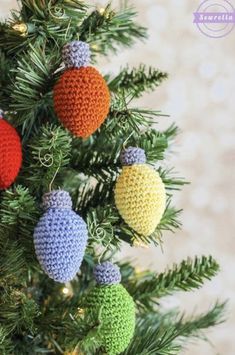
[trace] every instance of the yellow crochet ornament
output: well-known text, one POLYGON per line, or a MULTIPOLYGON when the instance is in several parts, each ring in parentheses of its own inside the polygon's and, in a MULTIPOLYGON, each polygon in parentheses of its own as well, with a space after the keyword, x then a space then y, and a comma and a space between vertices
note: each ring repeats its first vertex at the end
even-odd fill
POLYGON ((146 237, 150 235, 154 232, 162 217, 166 206, 166 194, 164 185, 158 173, 151 167, 146 164, 146 158, 144 150, 139 148, 130 147, 123 150, 120 157, 123 167, 123 169, 116 183, 115 192, 115 202, 120 214, 126 223, 138 233, 146 237))

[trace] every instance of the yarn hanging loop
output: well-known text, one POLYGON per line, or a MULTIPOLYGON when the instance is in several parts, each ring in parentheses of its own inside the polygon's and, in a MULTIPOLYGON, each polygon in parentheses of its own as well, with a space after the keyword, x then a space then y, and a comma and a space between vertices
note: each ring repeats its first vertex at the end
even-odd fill
POLYGON ((126 147, 126 145, 130 138, 133 136, 134 132, 133 130, 130 134, 125 140, 122 145, 122 148, 125 149, 126 147))
POLYGON ((47 168, 51 167, 53 165, 54 161, 53 155, 48 153, 46 154, 45 154, 42 158, 41 153, 43 149, 40 149, 38 153, 38 158, 42 166, 46 167, 47 168))
MULTIPOLYGON (((96 221, 92 221, 89 225, 89 229, 91 238, 101 246, 103 241, 107 238, 107 233, 105 229, 98 225, 98 227, 95 222, 96 221)), ((98 263, 100 264, 103 257, 109 249, 110 246, 113 239, 113 230, 111 227, 109 230, 111 233, 109 237, 108 236, 108 241, 102 251, 98 258, 98 263)))
POLYGON ((61 161, 57 168, 51 181, 49 185, 49 190, 51 193, 52 189, 52 185, 59 171, 61 165, 61 161))
POLYGON ((65 14, 65 10, 58 6, 59 5, 55 6, 52 6, 52 0, 50 0, 48 4, 48 6, 49 14, 55 19, 61 19, 63 18, 65 14))

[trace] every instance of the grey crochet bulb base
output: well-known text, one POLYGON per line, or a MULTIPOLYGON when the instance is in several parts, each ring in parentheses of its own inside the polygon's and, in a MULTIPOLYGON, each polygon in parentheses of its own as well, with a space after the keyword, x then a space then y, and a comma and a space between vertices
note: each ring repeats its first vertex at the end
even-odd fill
POLYGON ((106 285, 119 284, 121 281, 121 275, 120 270, 118 266, 112 263, 107 261, 108 262, 105 262, 96 266, 94 270, 94 276, 97 283, 97 284, 102 285, 106 285))
POLYGON ((90 62, 90 49, 88 44, 84 42, 80 41, 73 41, 68 43, 63 47, 62 52, 62 59, 67 69, 72 68, 78 68, 87 66, 90 62))
POLYGON ((72 201, 70 196, 69 193, 63 190, 54 190, 50 192, 43 195, 43 201, 42 205, 44 210, 47 210, 51 208, 64 209, 72 209, 72 201))
POLYGON ((120 157, 121 162, 123 166, 130 166, 136 164, 145 164, 146 162, 146 157, 145 152, 143 149, 135 147, 129 147, 127 148, 122 150, 120 157))

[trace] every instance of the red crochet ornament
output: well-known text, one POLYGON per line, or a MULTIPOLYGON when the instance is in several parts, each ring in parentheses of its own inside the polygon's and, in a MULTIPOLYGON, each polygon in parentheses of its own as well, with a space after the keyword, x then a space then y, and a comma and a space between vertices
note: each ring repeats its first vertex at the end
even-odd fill
POLYGON ((20 138, 14 127, 13 127, 6 121, 0 116, 0 189, 5 189, 9 187, 13 183, 17 176, 19 172, 22 162, 22 148, 20 138))
POLYGON ((87 138, 97 130, 104 121, 108 114, 110 105, 110 95, 108 87, 103 77, 94 67, 88 66, 90 53, 88 44, 78 41, 74 41, 66 45, 63 50, 63 60, 66 66, 66 71, 62 74, 54 88, 54 108, 62 124, 74 135, 78 137, 87 138))

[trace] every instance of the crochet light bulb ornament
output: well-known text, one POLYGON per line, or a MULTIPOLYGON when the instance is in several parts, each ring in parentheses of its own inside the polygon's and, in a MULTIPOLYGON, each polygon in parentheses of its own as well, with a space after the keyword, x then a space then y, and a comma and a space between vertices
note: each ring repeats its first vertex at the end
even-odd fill
POLYGON ((34 242, 36 254, 42 268, 49 277, 58 282, 64 283, 73 279, 80 268, 84 256, 88 235, 86 224, 81 217, 72 210, 72 201, 68 192, 61 190, 54 190, 53 192, 47 193, 43 196, 43 206, 46 211, 39 221, 34 232, 34 242))
POLYGON ((93 288, 87 296, 85 312, 93 319, 95 323, 99 323, 97 334, 97 338, 102 347, 104 348, 107 354, 112 355, 120 354, 122 352, 127 348, 134 334, 135 324, 135 305, 132 298, 124 287, 120 283, 121 279, 121 275, 118 267, 110 262, 105 262, 96 266, 94 274, 97 284, 97 286, 93 288))
POLYGON ((89 44, 79 41, 74 41, 65 45, 62 52, 62 56, 66 69, 59 79, 54 88, 54 107, 60 121, 73 135, 84 138, 88 137, 98 129, 108 115, 110 103, 110 94, 106 82, 102 76, 95 68, 88 66, 90 58, 89 44))
POLYGON ((9 187, 13 183, 17 176, 19 172, 22 162, 22 150, 21 141, 19 136, 14 127, 13 127, 6 121, 2 117, 0 113, 0 189, 5 189, 9 187))
POLYGON ((139 148, 130 147, 122 151, 121 156, 121 162, 123 166, 123 169, 116 183, 115 190, 115 202, 120 214, 126 223, 138 233, 146 237, 150 235, 154 232, 162 217, 166 206, 166 194, 164 185, 158 173, 151 167, 146 164, 146 159, 144 150, 139 148))

